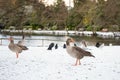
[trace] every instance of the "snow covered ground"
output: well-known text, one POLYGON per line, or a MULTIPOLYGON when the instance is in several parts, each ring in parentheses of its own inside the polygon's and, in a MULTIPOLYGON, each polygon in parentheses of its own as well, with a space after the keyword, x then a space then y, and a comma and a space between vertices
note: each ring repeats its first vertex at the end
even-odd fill
POLYGON ((88 46, 88 48, 92 50, 89 51, 97 58, 88 57, 84 57, 81 61, 81 65, 79 66, 73 66, 71 65, 75 63, 75 59, 71 57, 67 54, 66 50, 61 47, 58 47, 58 49, 54 49, 51 51, 47 50, 47 47, 30 47, 29 45, 29 49, 28 51, 24 51, 20 54, 19 59, 16 59, 16 57, 14 53, 9 50, 7 46, 2 46, 1 44, 0 49, 0 80, 119 80, 120 78, 120 46, 105 46, 102 48, 97 48, 93 46, 88 46))

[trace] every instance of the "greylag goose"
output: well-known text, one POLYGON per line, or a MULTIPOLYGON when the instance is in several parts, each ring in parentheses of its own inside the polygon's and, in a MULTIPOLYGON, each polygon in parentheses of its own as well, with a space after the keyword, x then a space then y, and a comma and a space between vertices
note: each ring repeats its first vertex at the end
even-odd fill
POLYGON ((22 40, 18 41, 18 45, 23 45, 25 36, 23 34, 22 36, 22 40))
POLYGON ((81 43, 81 48, 85 50, 92 50, 88 48, 87 49, 87 44, 85 40, 82 40, 81 43))
POLYGON ((71 38, 68 38, 66 42, 66 49, 68 54, 73 57, 77 59, 76 60, 75 66, 82 64, 80 63, 80 59, 81 59, 85 56, 96 57, 94 56, 90 53, 91 52, 86 51, 79 47, 75 46, 70 46, 70 43, 75 41, 71 38))
POLYGON ((10 42, 8 46, 10 50, 16 53, 16 58, 20 57, 19 56, 19 53, 21 53, 23 49, 24 50, 28 50, 28 48, 27 47, 20 44, 14 44, 14 42, 13 37, 10 37, 9 40, 10 42))
POLYGON ((87 47, 86 41, 84 40, 82 40, 82 43, 84 47, 87 47))

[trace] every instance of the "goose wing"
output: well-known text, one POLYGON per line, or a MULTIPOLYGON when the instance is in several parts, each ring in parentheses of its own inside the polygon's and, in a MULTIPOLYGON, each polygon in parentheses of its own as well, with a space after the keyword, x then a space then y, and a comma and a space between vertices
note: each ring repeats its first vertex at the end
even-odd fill
POLYGON ((77 53, 81 54, 83 56, 90 56, 95 57, 88 51, 86 51, 79 47, 73 47, 76 52, 77 53))
POLYGON ((21 48, 15 44, 11 44, 13 43, 9 44, 9 46, 8 46, 11 51, 21 53, 22 52, 22 48, 21 48))
POLYGON ((23 50, 28 50, 28 48, 27 47, 22 45, 17 44, 15 44, 23 50))

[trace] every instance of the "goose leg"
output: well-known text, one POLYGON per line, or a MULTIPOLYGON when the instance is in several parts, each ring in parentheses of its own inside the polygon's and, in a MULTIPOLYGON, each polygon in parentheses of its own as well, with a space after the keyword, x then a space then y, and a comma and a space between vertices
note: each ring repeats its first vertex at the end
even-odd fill
POLYGON ((76 64, 75 62, 74 66, 81 65, 80 60, 81 59, 76 59, 76 64))
POLYGON ((16 58, 17 58, 15 63, 16 65, 19 61, 19 57, 18 59, 19 56, 19 53, 16 53, 16 58))
POLYGON ((78 65, 81 65, 80 60, 78 60, 78 65))
POLYGON ((77 66, 79 60, 77 59, 76 58, 76 63, 72 66, 77 66))
POLYGON ((16 58, 20 57, 19 56, 19 53, 16 53, 16 58))

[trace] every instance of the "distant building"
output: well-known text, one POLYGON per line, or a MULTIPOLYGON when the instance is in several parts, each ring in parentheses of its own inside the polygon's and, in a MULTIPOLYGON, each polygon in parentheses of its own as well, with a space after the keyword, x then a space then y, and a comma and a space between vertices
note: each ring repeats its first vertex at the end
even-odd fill
POLYGON ((108 32, 108 29, 107 28, 103 28, 102 31, 103 32, 108 32))

